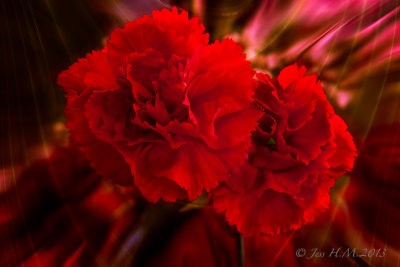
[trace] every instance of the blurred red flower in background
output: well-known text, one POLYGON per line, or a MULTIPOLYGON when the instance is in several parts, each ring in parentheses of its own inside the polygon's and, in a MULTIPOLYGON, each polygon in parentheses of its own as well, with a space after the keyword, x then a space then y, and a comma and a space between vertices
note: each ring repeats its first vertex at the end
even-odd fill
MULTIPOLYGON (((371 130, 366 139, 360 147, 359 156, 355 164, 350 183, 345 194, 346 202, 346 210, 348 213, 349 220, 347 225, 342 225, 348 242, 353 246, 360 247, 384 247, 387 249, 385 260, 388 266, 395 266, 400 260, 400 242, 398 236, 400 236, 400 179, 400 123, 388 124, 378 125, 371 130)), ((377 265, 379 264, 373 261, 377 265)))
POLYGON ((240 266, 240 260, 237 236, 234 230, 227 225, 223 217, 217 214, 211 209, 206 208, 192 215, 177 232, 167 244, 158 256, 150 261, 149 266, 164 266, 168 267, 183 266, 187 266, 202 267, 200 266, 231 267, 240 266))
POLYGON ((352 168, 355 155, 355 147, 351 135, 346 131, 347 127, 343 120, 334 113, 333 109, 327 100, 322 88, 316 80, 316 75, 304 76, 307 70, 303 67, 298 68, 296 64, 285 68, 281 71, 277 79, 272 79, 266 74, 258 74, 259 84, 255 92, 255 102, 265 113, 252 137, 252 146, 250 150, 248 163, 243 166, 240 171, 229 176, 226 183, 215 191, 212 196, 213 204, 217 211, 224 212, 228 221, 232 224, 237 225, 239 231, 245 235, 274 234, 291 229, 298 229, 305 223, 313 221, 318 213, 328 208, 330 188, 334 185, 335 179, 341 176, 352 168))
POLYGON ((105 49, 88 55, 59 75, 58 84, 64 88, 68 102, 65 111, 72 138, 78 142, 96 170, 101 174, 121 184, 130 184, 133 176, 134 183, 148 200, 156 202, 161 198, 168 201, 187 198, 193 200, 204 190, 208 191, 216 187, 229 171, 238 167, 246 156, 245 152, 250 143, 250 131, 255 127, 261 113, 251 105, 251 97, 256 83, 253 79, 254 73, 238 45, 228 39, 208 45, 208 34, 203 34, 204 28, 196 19, 188 20, 186 11, 179 14, 176 9, 170 10, 153 11, 152 18, 146 16, 126 24, 124 28, 113 32, 105 49))
POLYGON ((92 266, 94 262, 100 265, 105 264, 107 258, 112 256, 113 250, 122 238, 127 228, 134 224, 136 217, 135 207, 136 203, 131 196, 115 190, 113 186, 103 180, 94 170, 90 168, 89 163, 77 148, 73 146, 57 148, 49 157, 36 160, 27 168, 20 171, 15 170, 8 172, 4 171, 1 180, 4 186, 0 192, 0 266, 60 266, 64 264, 68 266, 92 266))

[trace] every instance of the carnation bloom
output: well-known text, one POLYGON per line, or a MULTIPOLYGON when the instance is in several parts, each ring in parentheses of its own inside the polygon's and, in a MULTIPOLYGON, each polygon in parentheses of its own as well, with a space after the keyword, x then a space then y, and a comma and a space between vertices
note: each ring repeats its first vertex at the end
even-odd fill
POLYGON ((305 223, 313 221, 317 213, 327 208, 329 201, 329 191, 338 177, 342 175, 352 167, 355 155, 355 146, 344 122, 340 117, 336 115, 327 100, 322 88, 316 80, 316 75, 304 76, 306 71, 304 67, 298 68, 296 64, 283 69, 277 79, 272 79, 266 74, 258 74, 259 84, 255 92, 255 102, 265 113, 252 137, 252 146, 249 152, 249 160, 241 167, 240 171, 228 176, 226 183, 213 193, 213 204, 217 211, 224 212, 229 223, 236 225, 239 231, 245 235, 272 234, 291 229, 296 229, 305 223))
POLYGON ((133 176, 134 183, 148 200, 155 202, 161 198, 168 201, 187 198, 192 200, 201 194, 203 190, 208 191, 216 187, 229 171, 241 165, 246 155, 246 150, 250 144, 250 134, 261 114, 250 103, 256 84, 253 71, 246 60, 241 47, 228 39, 208 45, 208 35, 203 33, 204 27, 195 19, 188 19, 186 12, 178 13, 176 9, 171 10, 153 11, 152 18, 145 16, 127 24, 124 28, 115 30, 103 50, 94 52, 59 75, 58 84, 64 88, 68 102, 65 111, 72 138, 78 142, 94 168, 101 174, 120 184, 130 184, 133 176))

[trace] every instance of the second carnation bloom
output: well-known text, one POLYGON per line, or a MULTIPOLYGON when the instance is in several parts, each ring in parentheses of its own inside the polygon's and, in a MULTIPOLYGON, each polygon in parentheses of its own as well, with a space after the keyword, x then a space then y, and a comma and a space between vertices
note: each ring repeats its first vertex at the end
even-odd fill
POLYGON ((216 210, 224 213, 228 222, 236 226, 241 233, 247 236, 263 234, 269 235, 278 234, 283 231, 299 229, 304 224, 314 221, 317 215, 328 208, 330 200, 329 193, 336 180, 352 168, 355 156, 355 145, 344 121, 335 113, 315 75, 306 76, 306 68, 294 64, 283 69, 275 80, 264 74, 258 74, 257 78, 259 82, 255 92, 255 103, 264 114, 252 136, 252 144, 248 154, 248 159, 238 172, 232 173, 218 189, 212 192, 213 205, 216 210))

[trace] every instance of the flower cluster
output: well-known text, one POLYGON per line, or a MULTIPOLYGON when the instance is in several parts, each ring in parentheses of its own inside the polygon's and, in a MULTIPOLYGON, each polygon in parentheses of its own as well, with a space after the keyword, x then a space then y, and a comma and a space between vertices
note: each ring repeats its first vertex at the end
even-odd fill
POLYGON ((105 48, 88 55, 59 75, 58 84, 65 90, 67 101, 65 114, 72 138, 77 142, 95 170, 120 185, 136 187, 147 200, 154 203, 158 201, 194 200, 205 191, 209 194, 209 202, 217 211, 225 213, 226 220, 237 227, 244 235, 273 234, 282 230, 295 229, 313 220, 317 213, 328 206, 329 192, 336 178, 351 169, 356 149, 343 121, 335 114, 315 76, 305 76, 306 68, 295 65, 284 68, 276 80, 264 74, 256 74, 243 54, 240 46, 228 39, 209 44, 208 36, 196 18, 189 20, 186 12, 174 10, 153 11, 152 17, 146 16, 129 23, 113 32, 105 48))

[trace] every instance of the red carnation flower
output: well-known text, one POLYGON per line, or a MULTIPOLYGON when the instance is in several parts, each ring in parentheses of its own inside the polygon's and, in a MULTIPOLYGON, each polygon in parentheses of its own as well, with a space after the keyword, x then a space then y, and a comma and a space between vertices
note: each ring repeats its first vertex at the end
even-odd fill
POLYGON ((266 74, 258 74, 259 84, 255 92, 255 103, 265 112, 252 136, 252 146, 249 153, 249 159, 245 165, 241 167, 240 171, 229 176, 225 184, 213 193, 214 205, 217 211, 225 212, 226 218, 231 224, 235 224, 240 232, 245 235, 266 234, 272 234, 291 229, 297 229, 303 224, 313 221, 317 213, 327 208, 329 201, 329 191, 336 179, 352 168, 355 155, 355 146, 343 120, 334 113, 333 109, 327 100, 320 83, 316 81, 316 75, 304 76, 307 70, 302 66, 299 70, 297 65, 292 65, 282 70, 277 79, 272 79, 266 74))
POLYGON ((195 19, 188 19, 186 11, 179 14, 175 8, 171 11, 164 9, 138 19, 113 32, 105 48, 101 51, 94 52, 59 75, 58 84, 64 88, 68 102, 65 111, 72 138, 80 144, 93 167, 101 174, 121 184, 131 184, 133 174, 134 183, 148 200, 155 202, 161 198, 167 201, 186 198, 193 200, 205 190, 209 191, 217 186, 229 171, 241 165, 250 142, 250 132, 257 124, 260 114, 250 103, 256 84, 253 71, 246 60, 241 47, 228 39, 208 45, 208 35, 203 33, 204 27, 195 19))

